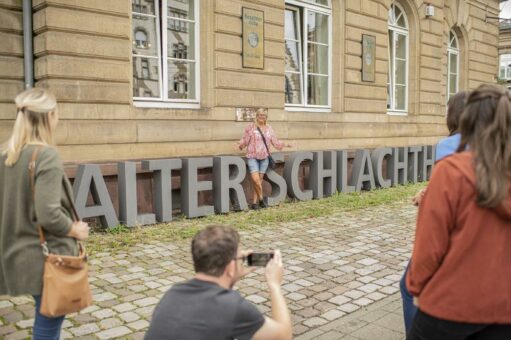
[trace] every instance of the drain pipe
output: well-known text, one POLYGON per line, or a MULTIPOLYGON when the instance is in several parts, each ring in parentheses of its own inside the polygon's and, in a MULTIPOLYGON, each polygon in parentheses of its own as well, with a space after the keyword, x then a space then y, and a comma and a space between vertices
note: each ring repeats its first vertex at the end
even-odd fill
POLYGON ((25 89, 32 88, 34 85, 34 68, 33 45, 32 16, 32 0, 23 0, 23 38, 24 46, 24 69, 25 89))

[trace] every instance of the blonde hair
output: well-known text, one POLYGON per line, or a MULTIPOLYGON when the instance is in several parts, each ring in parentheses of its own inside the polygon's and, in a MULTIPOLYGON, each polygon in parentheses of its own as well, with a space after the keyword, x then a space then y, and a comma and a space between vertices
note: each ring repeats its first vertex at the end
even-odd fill
POLYGON ((54 145, 54 138, 52 128, 50 122, 50 114, 56 112, 57 108, 57 104, 55 96, 48 90, 41 88, 31 88, 17 95, 15 99, 17 110, 17 116, 14 125, 12 134, 3 147, 2 151, 2 155, 7 155, 5 162, 5 166, 11 166, 15 164, 19 158, 21 152, 25 145, 32 143, 47 145, 54 145))
POLYGON ((254 118, 254 124, 258 126, 259 126, 258 119, 257 121, 257 117, 259 114, 263 114, 267 117, 265 119, 265 123, 266 125, 268 115, 267 112, 267 110, 262 108, 260 108, 256 110, 256 114, 254 118))

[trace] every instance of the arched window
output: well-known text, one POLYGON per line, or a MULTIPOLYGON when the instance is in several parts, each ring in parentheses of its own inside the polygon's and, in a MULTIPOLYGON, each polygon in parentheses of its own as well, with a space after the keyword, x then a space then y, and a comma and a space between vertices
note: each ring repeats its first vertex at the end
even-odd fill
POLYGON ((455 32, 452 29, 449 33, 448 47, 447 54, 448 58, 447 89, 447 99, 458 92, 459 76, 459 57, 460 53, 459 46, 459 42, 455 32))
POLYGON ((389 40, 388 57, 389 62, 388 67, 387 96, 387 107, 388 111, 399 113, 406 113, 408 108, 408 57, 409 53, 408 38, 408 22, 404 10, 396 3, 392 3, 389 10, 388 25, 389 40))

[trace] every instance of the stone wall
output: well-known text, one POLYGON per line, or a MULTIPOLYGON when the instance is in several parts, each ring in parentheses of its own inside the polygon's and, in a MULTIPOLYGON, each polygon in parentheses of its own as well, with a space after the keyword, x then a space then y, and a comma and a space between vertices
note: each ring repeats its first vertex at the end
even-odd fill
MULTIPOLYGON (((58 132, 59 149, 64 160, 72 163, 81 162, 226 154, 237 154, 233 144, 240 137, 246 122, 235 122, 235 107, 268 107, 269 121, 280 138, 294 142, 295 150, 372 148, 378 146, 401 146, 433 143, 446 134, 445 117, 447 59, 446 53, 449 30, 454 27, 462 43, 460 89, 472 89, 484 82, 494 82, 497 66, 498 25, 494 22, 485 22, 485 15, 496 16, 498 12, 498 1, 428 0, 436 9, 434 17, 425 18, 425 3, 421 0, 399 0, 410 22, 409 111, 407 116, 394 116, 386 114, 387 50, 388 46, 387 19, 390 0, 332 0, 332 112, 292 112, 284 109, 284 0, 202 0, 200 6, 201 109, 139 108, 133 106, 132 92, 131 31, 131 2, 127 0, 33 0, 34 18, 35 76, 37 85, 48 87, 56 93, 60 104, 61 121, 58 132), (263 70, 246 69, 242 68, 242 6, 264 11, 265 25, 265 66, 263 70), (361 34, 376 35, 376 81, 371 83, 361 81, 361 34)), ((0 50, 0 140, 7 138, 14 116, 12 98, 23 88, 21 10, 21 0, 0 0, 0 35, 4 38, 0 50)))

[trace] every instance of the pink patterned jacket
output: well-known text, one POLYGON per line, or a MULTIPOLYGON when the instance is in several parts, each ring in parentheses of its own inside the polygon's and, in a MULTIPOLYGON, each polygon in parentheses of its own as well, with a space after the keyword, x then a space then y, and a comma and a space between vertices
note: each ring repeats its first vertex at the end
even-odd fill
MULTIPOLYGON (((268 153, 265 146, 261 135, 257 129, 256 123, 250 123, 245 129, 242 137, 239 142, 239 149, 247 148, 247 158, 254 158, 260 160, 264 159, 268 157, 268 153)), ((270 125, 266 125, 266 129, 261 129, 263 133, 269 148, 273 145, 276 149, 280 150, 284 147, 284 143, 282 141, 278 140, 273 130, 270 125)))

